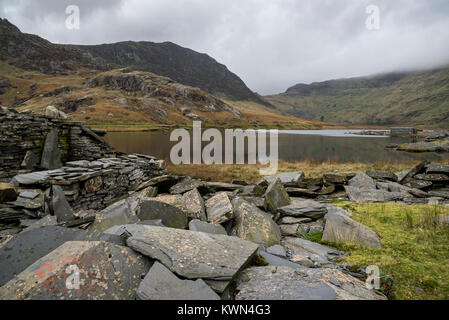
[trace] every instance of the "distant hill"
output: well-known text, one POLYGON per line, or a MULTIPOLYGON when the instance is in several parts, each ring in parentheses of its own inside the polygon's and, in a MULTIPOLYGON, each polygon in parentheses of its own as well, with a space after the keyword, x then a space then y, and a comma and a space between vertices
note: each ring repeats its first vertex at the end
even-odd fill
POLYGON ((47 74, 62 74, 82 67, 100 70, 108 70, 126 67, 132 70, 147 71, 163 76, 169 77, 175 81, 187 85, 197 87, 209 93, 233 100, 247 100, 270 106, 270 104, 264 100, 257 94, 251 91, 239 77, 230 71, 226 67, 207 55, 196 52, 169 42, 160 43, 144 42, 124 42, 91 46, 65 45, 54 44, 38 36, 23 33, 6 19, 0 19, 0 52, 3 60, 7 59, 10 64, 25 70, 38 71, 47 74))
POLYGON ((413 125, 427 127, 449 127, 449 66, 435 70, 405 73, 391 73, 367 77, 333 80, 309 84, 298 84, 290 88, 285 93, 264 97, 269 101, 281 112, 310 120, 318 120, 335 123, 344 124, 395 125, 413 125))

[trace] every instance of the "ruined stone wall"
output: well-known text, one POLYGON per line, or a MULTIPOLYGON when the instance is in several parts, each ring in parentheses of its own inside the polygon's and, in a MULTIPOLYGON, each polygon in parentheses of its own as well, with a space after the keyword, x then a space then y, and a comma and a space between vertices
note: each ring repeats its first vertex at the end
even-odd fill
POLYGON ((41 163, 41 159, 47 135, 53 130, 57 129, 58 141, 58 146, 61 153, 61 160, 62 164, 68 161, 85 160, 91 161, 107 157, 114 157, 117 153, 102 139, 81 123, 57 119, 48 118, 41 116, 34 116, 30 114, 20 114, 11 109, 0 107, 0 182, 7 182, 16 175, 39 170, 50 169, 42 167, 41 163), (28 161, 23 167, 22 164, 26 155, 31 152, 28 161))
POLYGON ((146 155, 121 155, 113 158, 106 158, 95 161, 86 161, 86 160, 67 162, 64 167, 58 169, 28 173, 15 176, 11 181, 12 185, 18 187, 20 197, 14 202, 0 204, 0 223, 14 222, 22 219, 42 217, 50 213, 49 205, 51 201, 50 189, 54 184, 61 187, 67 200, 74 211, 85 210, 101 210, 120 199, 128 195, 130 191, 134 191, 140 184, 165 173, 165 162, 146 155))

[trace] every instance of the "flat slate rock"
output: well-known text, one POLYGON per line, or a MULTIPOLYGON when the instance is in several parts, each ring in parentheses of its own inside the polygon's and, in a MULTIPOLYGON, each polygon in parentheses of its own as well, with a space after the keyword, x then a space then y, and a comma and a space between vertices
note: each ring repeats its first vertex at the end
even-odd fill
POLYGON ((309 260, 316 266, 320 266, 330 264, 332 260, 340 256, 344 253, 342 252, 324 245, 313 242, 300 238, 291 237, 287 237, 283 239, 282 245, 290 251, 291 255, 291 260, 295 262, 302 263, 307 262, 307 267, 309 264, 307 260, 309 260))
POLYGON ((365 173, 368 175, 368 176, 374 179, 381 180, 387 180, 391 181, 396 182, 399 180, 395 173, 383 171, 370 170, 365 173))
POLYGON ((293 198, 290 205, 279 208, 279 213, 284 217, 288 216, 289 217, 306 218, 310 218, 315 220, 319 219, 323 217, 327 214, 327 209, 326 205, 312 200, 308 200, 297 198, 293 198))
POLYGON ((440 173, 445 174, 449 174, 449 165, 433 164, 429 164, 426 169, 426 173, 431 174, 436 174, 440 173))
POLYGON ((188 217, 187 213, 182 211, 179 208, 159 201, 151 200, 141 202, 138 212, 138 216, 140 220, 150 220, 161 219, 163 224, 167 227, 185 229, 188 225, 188 217))
POLYGON ((2 268, 0 268, 0 286, 4 284, 37 260, 46 255, 68 241, 106 241, 115 243, 121 245, 125 245, 125 240, 121 237, 99 233, 86 231, 78 229, 72 229, 56 226, 45 226, 40 228, 36 228, 28 231, 26 230, 14 236, 4 247, 0 248, 0 260, 2 263, 2 268))
POLYGON ((148 273, 140 284, 137 291, 137 297, 141 300, 220 300, 219 296, 201 279, 195 281, 189 280, 181 280, 162 264, 156 261, 153 265, 148 273))
POLYGON ((325 268, 320 268, 316 269, 310 268, 294 269, 296 268, 266 266, 268 267, 253 267, 245 270, 238 275, 236 300, 386 300, 386 298, 367 288, 365 283, 338 270, 325 268))
POLYGON ((223 235, 215 235, 178 229, 136 225, 127 225, 126 228, 131 235, 127 240, 128 246, 141 253, 153 259, 156 259, 178 275, 190 279, 231 280, 238 271, 247 264, 258 249, 258 245, 241 239, 236 237, 231 237, 223 235))
POLYGON ((11 184, 15 186, 19 186, 38 185, 48 183, 49 183, 49 180, 50 176, 48 171, 42 171, 38 172, 32 172, 34 173, 16 175, 11 181, 11 184))
POLYGON ((197 232, 202 232, 206 233, 215 234, 227 235, 227 233, 224 227, 220 225, 215 224, 211 224, 203 221, 197 220, 193 220, 189 222, 189 230, 197 232))
POLYGON ((400 192, 390 192, 383 190, 360 188, 345 186, 346 193, 347 193, 350 200, 356 202, 362 203, 375 202, 384 202, 401 201, 410 196, 404 193, 400 192))
POLYGON ((149 260, 128 248, 107 242, 91 241, 76 241, 65 243, 33 263, 10 281, 0 288, 0 300, 21 300, 25 299, 40 300, 129 300, 135 297, 137 289, 141 280, 147 273, 150 267, 149 260), (67 288, 67 284, 77 269, 70 269, 70 265, 78 269, 80 277, 79 289, 75 288, 67 288))
POLYGON ((294 269, 298 268, 302 268, 304 267, 299 264, 297 264, 290 261, 284 257, 281 257, 274 255, 262 250, 259 250, 258 254, 263 258, 266 263, 271 266, 286 267, 294 268, 294 269))

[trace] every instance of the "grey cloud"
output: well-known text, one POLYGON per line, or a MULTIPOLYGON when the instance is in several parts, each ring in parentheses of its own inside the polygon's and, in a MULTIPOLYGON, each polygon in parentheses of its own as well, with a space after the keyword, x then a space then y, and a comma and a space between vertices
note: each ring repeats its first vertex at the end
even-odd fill
POLYGON ((300 82, 322 81, 327 79, 365 75, 397 70, 408 70, 431 67, 449 63, 449 2, 445 0, 285 0, 229 0, 225 1, 213 0, 113 0, 105 1, 83 0, 58 0, 40 1, 28 0, 10 1, 0 0, 0 16, 8 18, 25 32, 37 34, 53 42, 62 43, 95 44, 129 40, 170 41, 210 55, 241 77, 250 88, 262 94, 282 93, 287 87, 300 82), (70 4, 79 5, 81 12, 81 28, 78 32, 64 28, 65 7, 70 4), (379 5, 381 12, 381 28, 378 32, 365 29, 366 9, 369 4, 379 5))

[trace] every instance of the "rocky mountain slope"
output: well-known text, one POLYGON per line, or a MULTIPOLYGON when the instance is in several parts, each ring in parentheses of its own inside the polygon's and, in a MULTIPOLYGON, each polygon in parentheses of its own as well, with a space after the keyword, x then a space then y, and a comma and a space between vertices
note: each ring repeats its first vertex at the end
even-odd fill
POLYGON ((22 33, 18 28, 5 19, 0 19, 0 39, 2 60, 7 60, 13 65, 22 69, 42 72, 48 74, 62 74, 82 67, 99 70, 104 70, 124 67, 128 67, 141 71, 147 71, 171 78, 178 82, 188 85, 198 87, 207 92, 234 100, 249 100, 268 105, 262 98, 250 90, 238 76, 231 72, 226 67, 207 55, 167 42, 163 43, 141 42, 124 42, 91 46, 64 45, 54 44, 35 35, 22 33))
POLYGON ((435 70, 407 73, 392 73, 369 77, 334 80, 309 84, 298 84, 288 89, 286 93, 265 97, 280 110, 288 114, 307 119, 325 121, 344 124, 400 125, 408 125, 445 127, 449 126, 449 67, 444 67, 435 70))

